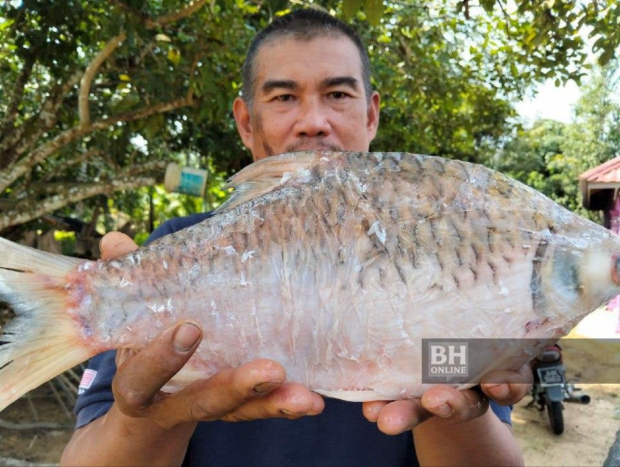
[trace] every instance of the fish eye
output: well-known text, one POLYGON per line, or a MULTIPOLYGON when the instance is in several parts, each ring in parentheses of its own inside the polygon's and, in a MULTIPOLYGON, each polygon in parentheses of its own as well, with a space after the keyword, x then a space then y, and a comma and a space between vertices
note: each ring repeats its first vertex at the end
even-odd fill
POLYGON ((581 289, 581 283, 578 266, 577 257, 569 251, 561 249, 555 252, 553 259, 552 280, 556 289, 565 300, 573 301, 578 299, 581 289))

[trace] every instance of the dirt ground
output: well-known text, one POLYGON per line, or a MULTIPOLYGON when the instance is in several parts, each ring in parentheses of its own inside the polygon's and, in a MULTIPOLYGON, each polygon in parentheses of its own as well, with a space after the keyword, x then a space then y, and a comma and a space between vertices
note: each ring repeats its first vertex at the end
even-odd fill
POLYGON ((538 411, 535 407, 525 408, 532 397, 527 397, 514 408, 512 420, 515 434, 524 454, 526 465, 533 466, 597 466, 603 464, 620 428, 620 384, 580 384, 579 381, 596 382, 620 382, 620 340, 617 344, 608 340, 603 343, 592 342, 583 338, 610 339, 617 339, 618 314, 604 309, 599 309, 584 319, 569 335, 568 339, 580 339, 565 344, 564 360, 567 368, 567 378, 592 398, 590 404, 565 403, 564 418, 565 430, 562 435, 554 435, 551 430, 547 413, 538 411))
POLYGON ((73 431, 74 420, 68 417, 56 400, 48 386, 44 385, 31 393, 31 400, 36 410, 36 417, 27 398, 22 398, 10 406, 0 414, 0 466, 41 465, 58 464, 62 451, 70 438, 73 431), (5 427, 5 423, 21 424, 22 428, 26 424, 55 424, 54 428, 46 428, 18 429, 5 427))
MULTIPOLYGON (((529 396, 516 406, 513 413, 514 432, 522 449, 528 466, 591 466, 602 465, 620 427, 620 385, 592 385, 576 384, 592 397, 590 405, 564 404, 565 432, 559 436, 553 434, 546 413, 533 408, 526 408, 527 403, 531 400, 529 396)), ((23 398, 0 414, 0 466, 44 465, 57 464, 63 449, 71 435, 73 421, 68 418, 54 398, 49 386, 45 385, 32 393, 31 399, 39 417, 37 422, 27 399, 23 398), (6 423, 53 423, 55 428, 18 430, 6 428, 6 423)), ((592 345, 564 353, 569 379, 574 382, 593 380, 593 371, 597 369, 620 370, 620 352, 610 352, 609 347, 592 345)), ((617 315, 605 310, 599 310, 588 317, 574 330, 570 337, 581 337, 616 338, 617 315)))

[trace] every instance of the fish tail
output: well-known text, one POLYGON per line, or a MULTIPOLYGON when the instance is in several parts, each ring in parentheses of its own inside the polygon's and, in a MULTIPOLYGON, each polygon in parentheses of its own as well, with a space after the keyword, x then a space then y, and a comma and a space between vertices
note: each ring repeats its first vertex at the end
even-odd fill
POLYGON ((3 330, 0 340, 0 411, 29 391, 94 355, 94 350, 85 346, 78 332, 79 327, 68 312, 67 274, 81 261, 76 259, 40 251, 0 238, 0 299, 9 303, 17 315, 3 330))

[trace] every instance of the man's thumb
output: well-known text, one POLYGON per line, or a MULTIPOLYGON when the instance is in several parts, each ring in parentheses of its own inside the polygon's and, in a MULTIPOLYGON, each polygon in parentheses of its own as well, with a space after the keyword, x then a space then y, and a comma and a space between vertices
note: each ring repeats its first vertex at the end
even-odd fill
POLYGON ((110 232, 101 239, 99 246, 101 254, 101 259, 109 259, 121 256, 131 252, 138 248, 137 244, 128 236, 119 232, 110 232))

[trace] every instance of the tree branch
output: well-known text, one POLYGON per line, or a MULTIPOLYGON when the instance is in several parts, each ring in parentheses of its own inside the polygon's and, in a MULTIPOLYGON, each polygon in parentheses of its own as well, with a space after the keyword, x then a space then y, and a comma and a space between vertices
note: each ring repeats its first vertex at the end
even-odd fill
POLYGON ((26 59, 23 65, 19 75, 16 81, 11 94, 11 98, 6 111, 3 121, 0 125, 0 135, 4 135, 9 132, 17 116, 19 105, 22 99, 26 83, 27 83, 32 71, 35 61, 33 54, 29 54, 26 59))
POLYGON ((0 168, 6 168, 15 161, 35 143, 40 137, 44 133, 52 128, 56 124, 57 118, 57 112, 70 89, 79 82, 83 72, 81 70, 74 73, 62 84, 56 86, 45 101, 42 106, 37 115, 30 119, 18 128, 11 132, 0 141, 0 168))
POLYGON ((201 8, 208 0, 195 0, 186 7, 174 13, 167 15, 161 16, 154 20, 155 26, 163 26, 169 23, 177 21, 191 15, 201 8))
POLYGON ((108 41, 105 46, 95 57, 86 69, 81 79, 79 99, 79 114, 80 126, 85 127, 90 126, 89 98, 91 85, 92 81, 100 67, 114 51, 127 37, 125 32, 122 32, 108 41))
POLYGON ((196 0, 188 5, 184 8, 176 12, 166 15, 164 15, 154 19, 147 14, 132 7, 131 7, 120 0, 107 0, 112 4, 121 10, 133 16, 149 30, 154 29, 179 20, 191 15, 201 8, 208 0, 196 0))
POLYGON ((188 78, 188 90, 186 94, 186 99, 189 103, 189 105, 193 105, 193 98, 194 90, 192 86, 192 83, 196 68, 198 63, 200 59, 200 54, 196 54, 191 64, 189 73, 188 78))
MULTIPOLYGON (((40 180, 29 185, 27 189, 21 192, 16 195, 18 199, 12 201, 14 205, 25 202, 27 200, 58 195, 69 185, 67 180, 56 182, 47 182, 40 180)), ((129 178, 157 171, 162 171, 168 163, 168 161, 162 160, 156 160, 141 164, 128 166, 114 174, 113 179, 122 178, 129 178)), ((80 185, 84 186, 86 184, 75 183, 73 181, 69 192, 75 187, 80 185)), ((108 181, 107 177, 100 183, 105 183, 108 181)))
POLYGON ((144 60, 147 54, 153 50, 157 44, 155 40, 149 42, 141 51, 139 56, 136 62, 137 65, 141 64, 144 60))
MULTIPOLYGON (((101 194, 110 194, 117 191, 134 189, 143 186, 151 186, 160 182, 162 177, 150 176, 133 177, 129 176, 122 176, 112 180, 98 183, 78 185, 67 183, 64 187, 63 193, 57 194, 46 199, 42 200, 31 198, 11 207, 8 211, 0 213, 0 232, 6 228, 24 223, 37 218, 48 212, 52 212, 73 203, 101 194)), ((163 163, 166 161, 157 161, 163 163)))
POLYGON ((94 149, 92 150, 86 151, 81 154, 75 158, 67 161, 61 164, 52 171, 45 175, 41 180, 41 182, 47 182, 59 173, 63 172, 72 166, 81 163, 94 156, 102 154, 102 150, 94 149))
POLYGON ((184 98, 158 104, 119 116, 111 117, 107 119, 96 122, 90 127, 90 131, 102 129, 120 122, 127 122, 149 117, 149 116, 160 113, 164 113, 179 108, 191 105, 193 103, 184 98))
POLYGON ((133 121, 148 117, 152 115, 165 112, 189 105, 191 103, 186 99, 178 99, 173 101, 158 104, 122 115, 108 118, 94 123, 87 127, 78 126, 65 131, 49 141, 41 145, 26 157, 19 161, 9 170, 4 172, 0 172, 0 193, 2 192, 16 180, 25 174, 33 167, 44 160, 50 155, 67 144, 85 135, 97 130, 104 129, 119 122, 126 122, 133 121))
POLYGON ((134 8, 130 6, 119 0, 108 0, 110 3, 120 9, 120 10, 133 16, 145 26, 150 29, 149 27, 153 22, 149 15, 134 8))
POLYGON ((166 168, 166 167, 170 161, 164 160, 155 160, 149 162, 137 165, 132 165, 123 169, 122 173, 126 176, 134 176, 155 171, 160 171, 166 168))
MULTIPOLYGON (((7 174, 0 174, 0 192, 31 168, 49 155, 48 148, 55 147, 52 152, 61 147, 54 144, 62 141, 69 142, 85 134, 98 129, 100 124, 107 125, 107 122, 129 121, 134 119, 122 120, 109 119, 90 125, 89 103, 90 87, 98 69, 126 37, 124 32, 109 41, 90 64, 84 73, 78 71, 64 84, 57 89, 45 102, 36 118, 26 123, 0 142, 0 168, 8 167, 22 156, 42 135, 56 124, 58 108, 61 106, 68 91, 81 79, 80 91, 78 103, 80 126, 64 132, 35 150, 7 174)), ((197 0, 177 12, 163 16, 151 21, 149 29, 176 21, 191 15, 197 11, 205 4, 207 0, 197 0)), ((119 0, 111 0, 113 4, 124 10, 135 14, 132 8, 125 5, 119 0)), ((193 100, 193 90, 190 86, 185 97, 186 105, 191 105, 193 100)), ((136 114, 139 119, 152 114, 141 114, 139 110, 136 114)), ((144 19, 144 14, 138 17, 144 19)))

